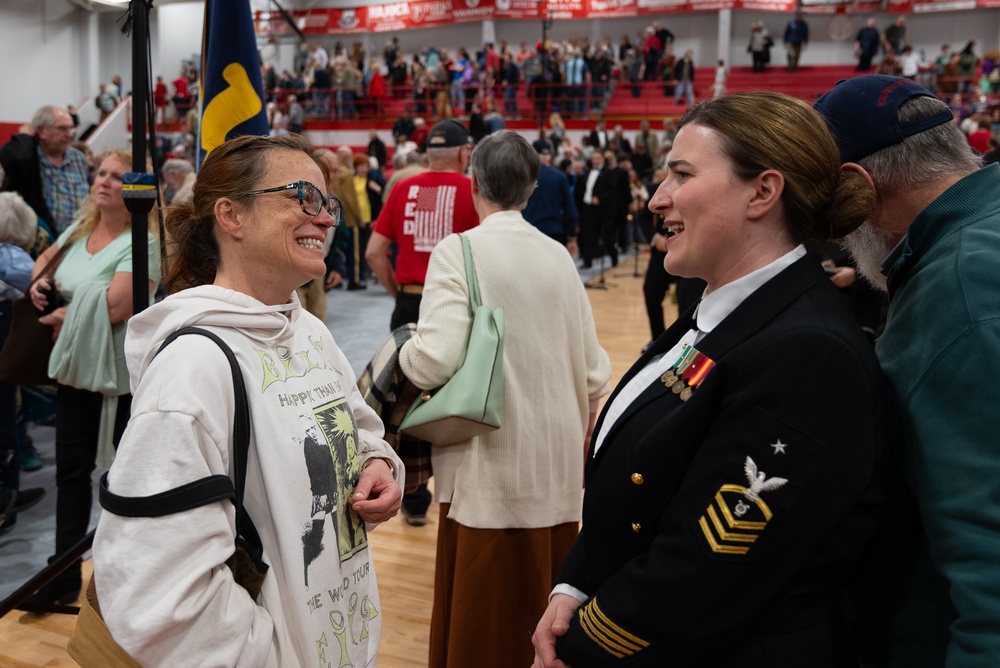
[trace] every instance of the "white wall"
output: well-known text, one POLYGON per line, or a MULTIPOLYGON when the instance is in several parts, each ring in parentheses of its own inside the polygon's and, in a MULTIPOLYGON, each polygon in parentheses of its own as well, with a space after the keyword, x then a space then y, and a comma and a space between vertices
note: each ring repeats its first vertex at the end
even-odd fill
POLYGON ((88 52, 88 14, 63 0, 5 0, 0 7, 0 60, 4 65, 0 98, 0 121, 11 122, 27 121, 37 108, 49 104, 79 103, 81 99, 92 94, 91 88, 94 83, 87 59, 80 56, 88 52))
POLYGON ((155 28, 150 30, 154 34, 152 65, 154 82, 157 75, 162 75, 168 84, 180 73, 181 63, 185 60, 200 60, 204 19, 204 2, 188 2, 154 7, 155 28))
MULTIPOLYGON (((926 58, 933 60, 938 54, 943 43, 950 43, 954 50, 961 50, 968 39, 976 39, 979 55, 997 48, 1000 43, 1000 13, 996 10, 940 12, 907 15, 907 36, 916 51, 924 50, 926 58)), ((833 15, 805 15, 810 27, 810 44, 799 60, 804 67, 808 65, 857 62, 853 51, 854 37, 869 18, 875 18, 877 28, 881 31, 895 21, 896 15, 874 13, 847 16, 851 23, 851 36, 845 40, 836 40, 830 35, 832 21, 843 21, 843 16, 834 19, 833 15)), ((751 65, 751 57, 746 51, 751 22, 759 20, 764 21, 778 47, 772 51, 772 63, 781 64, 785 61, 781 45, 784 28, 792 16, 768 12, 734 11, 729 64, 737 66, 751 65)))

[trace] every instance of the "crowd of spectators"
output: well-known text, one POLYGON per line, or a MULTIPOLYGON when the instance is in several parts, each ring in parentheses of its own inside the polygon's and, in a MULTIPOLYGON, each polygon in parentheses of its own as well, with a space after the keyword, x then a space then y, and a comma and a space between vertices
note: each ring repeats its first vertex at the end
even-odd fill
MULTIPOLYGON (((579 120, 601 114, 618 84, 628 86, 634 98, 662 95, 685 107, 714 91, 725 90, 729 67, 722 66, 723 83, 695 82, 696 71, 713 65, 690 50, 674 53, 674 34, 657 21, 633 35, 623 33, 616 44, 611 37, 576 36, 559 41, 511 44, 504 40, 486 42, 479 48, 430 46, 419 52, 405 53, 395 36, 386 42, 380 54, 370 53, 360 41, 348 46, 337 40, 331 50, 321 41, 301 42, 289 68, 279 70, 272 62, 262 62, 261 72, 268 105, 268 120, 273 133, 299 132, 307 120, 351 120, 392 118, 402 100, 416 116, 432 122, 448 118, 468 119, 474 140, 502 128, 504 120, 533 119, 539 123, 552 113, 579 120), (397 103, 387 110, 387 99, 397 103)), ((859 72, 871 71, 914 79, 946 100, 960 92, 965 104, 995 103, 1000 83, 1000 51, 992 50, 980 55, 973 39, 960 48, 945 44, 935 58, 913 48, 907 35, 906 16, 900 15, 890 24, 881 28, 870 17, 856 35, 854 47, 859 72)), ((183 63, 178 77, 168 84, 158 75, 153 92, 158 122, 172 121, 196 128, 200 75, 194 62, 183 63)), ((763 21, 753 21, 747 48, 755 72, 764 72, 778 43, 763 21)), ((799 53, 808 46, 808 21, 797 13, 780 35, 789 58, 788 72, 797 71, 799 53)), ((715 62, 716 80, 721 67, 715 62)))
POLYGON ((484 43, 480 49, 429 47, 421 52, 405 55, 394 37, 385 44, 381 62, 366 52, 360 41, 348 49, 338 40, 331 55, 321 42, 302 42, 290 68, 279 72, 271 63, 262 64, 262 77, 269 101, 284 108, 293 94, 310 116, 346 120, 382 115, 385 98, 408 99, 416 113, 436 119, 473 116, 477 104, 480 110, 515 119, 530 111, 521 108, 518 93, 523 88, 537 115, 553 111, 584 116, 593 111, 601 111, 617 82, 662 82, 664 95, 673 95, 676 59, 672 51, 674 35, 657 21, 634 36, 624 33, 616 46, 609 37, 593 41, 587 36, 515 46, 504 40, 484 43))

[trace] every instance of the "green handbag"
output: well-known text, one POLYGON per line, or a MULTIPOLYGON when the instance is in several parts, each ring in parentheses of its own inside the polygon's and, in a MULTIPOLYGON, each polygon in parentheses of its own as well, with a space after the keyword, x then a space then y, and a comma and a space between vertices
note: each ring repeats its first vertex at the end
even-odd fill
POLYGON ((504 320, 502 308, 493 309, 482 304, 474 264, 467 236, 461 233, 473 320, 465 360, 454 376, 438 389, 424 392, 415 400, 399 427, 400 432, 440 446, 466 441, 499 428, 503 401, 503 364, 504 320))

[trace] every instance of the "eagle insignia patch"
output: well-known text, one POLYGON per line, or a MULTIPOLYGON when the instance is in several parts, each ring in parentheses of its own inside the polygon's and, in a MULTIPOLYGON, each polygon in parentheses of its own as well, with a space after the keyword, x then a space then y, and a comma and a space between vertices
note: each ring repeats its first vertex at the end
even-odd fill
POLYGON ((746 555, 774 515, 765 501, 761 498, 763 494, 773 492, 784 486, 789 480, 779 477, 768 478, 765 472, 760 470, 752 458, 748 456, 745 461, 744 468, 748 486, 729 484, 722 485, 697 523, 712 553, 734 555, 746 555))

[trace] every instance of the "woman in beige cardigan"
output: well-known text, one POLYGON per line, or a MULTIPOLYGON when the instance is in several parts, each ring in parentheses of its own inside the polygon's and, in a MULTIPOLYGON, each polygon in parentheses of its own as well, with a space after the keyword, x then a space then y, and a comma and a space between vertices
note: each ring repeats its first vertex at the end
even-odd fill
MULTIPOLYGON (((504 362, 505 385, 502 428, 470 441, 432 448, 436 500, 441 503, 429 661, 430 668, 529 666, 533 656, 530 635, 534 619, 544 611, 554 576, 579 528, 584 455, 599 399, 608 392, 611 369, 608 355, 599 345, 589 302, 573 260, 564 248, 527 223, 520 213, 534 188, 539 166, 538 155, 517 133, 503 131, 486 137, 476 148, 471 161, 472 191, 481 224, 468 232, 483 303, 492 308, 503 307, 506 327, 504 362)), ((463 363, 472 320, 460 237, 452 235, 439 242, 430 259, 416 335, 401 348, 400 362, 408 378, 421 388, 435 388, 445 383, 463 363)))

